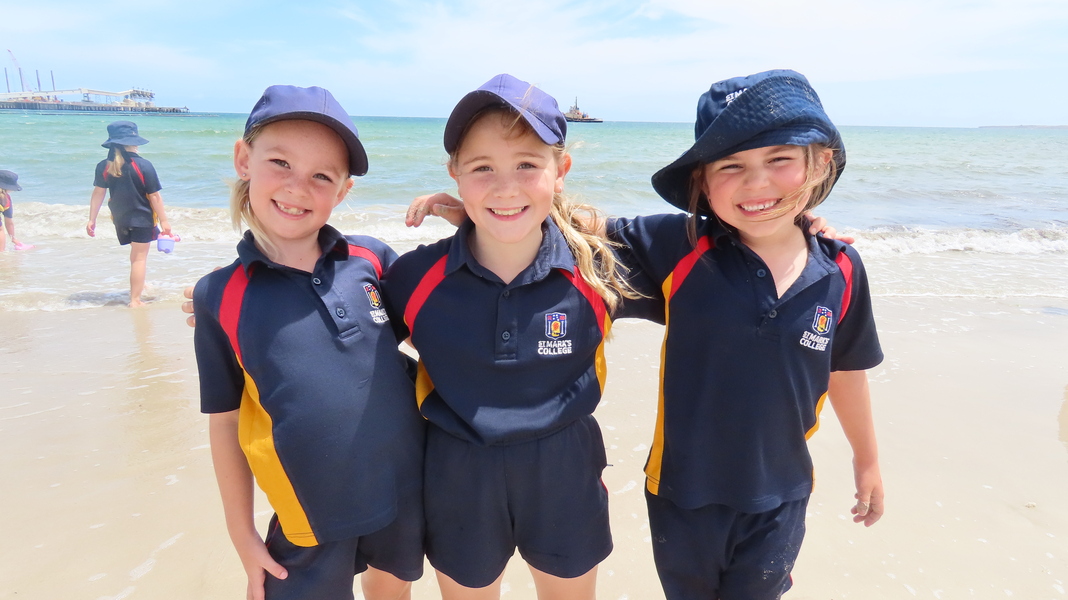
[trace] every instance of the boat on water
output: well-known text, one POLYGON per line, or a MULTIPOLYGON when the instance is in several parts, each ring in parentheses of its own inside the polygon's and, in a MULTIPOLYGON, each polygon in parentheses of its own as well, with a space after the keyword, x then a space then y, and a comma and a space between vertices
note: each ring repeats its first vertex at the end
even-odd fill
POLYGON ((564 115, 567 122, 573 122, 600 123, 604 120, 592 117, 587 113, 580 110, 578 106, 577 97, 576 97, 575 102, 564 115))

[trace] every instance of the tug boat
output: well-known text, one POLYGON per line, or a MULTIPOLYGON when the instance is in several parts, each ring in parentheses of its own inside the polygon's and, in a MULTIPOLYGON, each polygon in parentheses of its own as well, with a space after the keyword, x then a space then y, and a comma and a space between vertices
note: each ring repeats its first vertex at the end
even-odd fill
POLYGON ((578 106, 577 97, 576 97, 575 102, 564 115, 567 122, 603 123, 602 119, 591 117, 585 112, 580 110, 578 106))

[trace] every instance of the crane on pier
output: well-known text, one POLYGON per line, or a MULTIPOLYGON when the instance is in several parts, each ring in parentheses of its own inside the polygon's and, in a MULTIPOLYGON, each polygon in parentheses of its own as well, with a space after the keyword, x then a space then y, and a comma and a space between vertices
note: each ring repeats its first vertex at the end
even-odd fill
POLYGON ((23 92, 25 91, 26 87, 21 68, 18 63, 13 52, 9 49, 6 50, 10 56, 13 63, 15 67, 18 72, 21 86, 23 92))

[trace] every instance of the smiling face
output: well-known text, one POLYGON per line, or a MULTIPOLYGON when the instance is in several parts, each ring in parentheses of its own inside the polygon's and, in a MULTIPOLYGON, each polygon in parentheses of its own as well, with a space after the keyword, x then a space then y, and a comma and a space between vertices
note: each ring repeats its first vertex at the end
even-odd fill
MULTIPOLYGON (((803 210, 810 191, 798 193, 806 183, 809 173, 805 147, 784 145, 757 148, 736 153, 713 162, 704 167, 703 190, 713 211, 721 221, 737 229, 743 242, 749 244, 791 233, 795 229, 794 220, 803 210)), ((830 160, 831 151, 827 150, 816 156, 823 166, 830 160)))
POLYGON ((327 221, 333 208, 342 201, 353 183, 349 176, 347 149, 339 136, 330 128, 317 122, 302 120, 285 120, 265 125, 251 144, 240 139, 235 146, 235 167, 240 177, 249 181, 249 205, 263 232, 282 256, 317 248, 318 231, 327 221))
POLYGON ((449 164, 450 175, 455 179, 467 213, 475 225, 473 249, 481 262, 479 251, 514 253, 518 257, 535 256, 542 234, 541 225, 549 214, 555 193, 563 192, 564 178, 570 167, 570 157, 564 153, 560 157, 554 147, 546 144, 531 131, 517 130, 512 116, 502 112, 490 112, 469 125, 459 148, 449 164))

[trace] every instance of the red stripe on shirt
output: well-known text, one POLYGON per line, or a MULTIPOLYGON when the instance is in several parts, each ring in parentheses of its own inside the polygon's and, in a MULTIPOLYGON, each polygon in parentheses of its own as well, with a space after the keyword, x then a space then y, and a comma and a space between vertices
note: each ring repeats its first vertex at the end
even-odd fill
POLYGON ((838 322, 841 322, 846 314, 849 307, 852 294, 853 278, 853 263, 844 251, 839 253, 835 260, 839 267, 845 280, 845 289, 843 293, 841 310, 839 316, 838 322))
POLYGON ((371 262, 376 272, 376 276, 380 278, 382 274, 382 267, 381 262, 375 253, 368 249, 357 245, 349 244, 349 255, 363 258, 371 262))
POLYGON ((411 334, 414 329, 414 322, 417 315, 430 294, 445 277, 445 268, 447 256, 443 256, 429 269, 413 292, 409 300, 404 313, 404 320, 411 334))
POLYGON ((222 300, 219 311, 219 322, 229 338, 232 348, 239 361, 243 363, 240 347, 238 341, 238 325, 244 296, 249 280, 243 265, 239 265, 231 276, 224 289, 222 296, 222 300))

